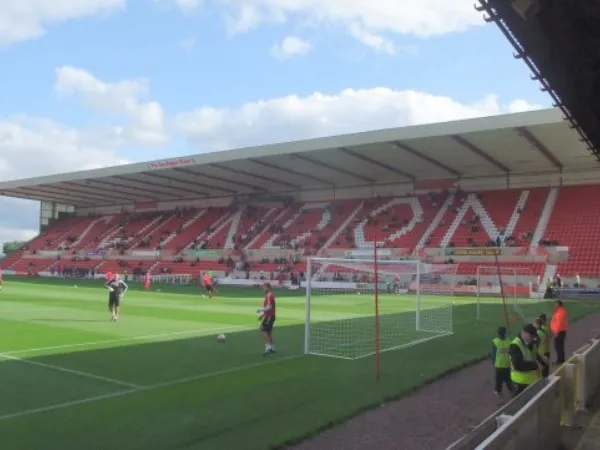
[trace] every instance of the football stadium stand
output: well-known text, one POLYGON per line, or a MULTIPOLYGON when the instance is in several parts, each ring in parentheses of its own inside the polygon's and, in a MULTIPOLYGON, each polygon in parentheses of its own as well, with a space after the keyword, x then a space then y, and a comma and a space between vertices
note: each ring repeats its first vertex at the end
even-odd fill
POLYGON ((0 183, 1 195, 41 200, 41 234, 16 253, 0 262, 5 273, 102 277, 105 272, 122 272, 131 276, 172 274, 198 278, 203 271, 213 271, 220 278, 301 279, 307 255, 342 256, 371 255, 376 242, 386 257, 419 257, 442 263, 450 259, 459 264, 458 275, 463 282, 476 275, 478 265, 500 261, 504 267, 517 268, 531 282, 559 274, 568 282, 596 286, 600 265, 600 213, 594 203, 600 191, 595 170, 599 164, 563 121, 556 109, 327 138, 137 164, 97 170, 0 183), (556 257, 558 247, 569 257, 556 257))

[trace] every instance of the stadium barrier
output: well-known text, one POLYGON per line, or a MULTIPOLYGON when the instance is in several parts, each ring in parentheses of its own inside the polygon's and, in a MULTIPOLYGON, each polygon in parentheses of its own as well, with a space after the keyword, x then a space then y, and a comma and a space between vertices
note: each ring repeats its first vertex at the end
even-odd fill
POLYGON ((490 450, 501 449, 505 450, 530 449, 550 450, 561 448, 561 427, 574 427, 578 412, 586 410, 600 390, 600 335, 578 350, 548 378, 533 385, 482 422, 469 433, 448 447, 447 450, 490 450))

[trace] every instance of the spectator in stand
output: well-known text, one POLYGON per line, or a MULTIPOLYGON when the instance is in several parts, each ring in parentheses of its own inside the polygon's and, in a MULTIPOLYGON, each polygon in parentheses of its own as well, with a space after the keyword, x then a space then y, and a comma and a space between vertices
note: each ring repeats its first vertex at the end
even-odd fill
POLYGON ((561 300, 557 300, 555 304, 555 310, 551 320, 551 324, 550 327, 554 337, 554 345, 557 358, 555 364, 562 365, 565 361, 565 343, 568 327, 568 313, 561 300))

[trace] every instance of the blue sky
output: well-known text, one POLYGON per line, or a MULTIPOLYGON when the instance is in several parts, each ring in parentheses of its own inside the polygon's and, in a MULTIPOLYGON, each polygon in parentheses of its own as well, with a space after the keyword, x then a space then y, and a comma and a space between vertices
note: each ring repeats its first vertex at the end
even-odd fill
MULTIPOLYGON (((21 0, 20 5, 0 7, 0 99, 0 176, 2 180, 258 144, 341 133, 510 112, 549 106, 549 99, 536 87, 523 63, 512 58, 513 49, 495 26, 486 25, 470 1, 424 0, 379 0, 375 3, 358 0, 167 0, 134 1, 120 0, 21 0)), ((0 216, 0 241, 31 236, 37 226, 37 207, 33 204, 0 199, 3 210, 12 212, 0 216)))

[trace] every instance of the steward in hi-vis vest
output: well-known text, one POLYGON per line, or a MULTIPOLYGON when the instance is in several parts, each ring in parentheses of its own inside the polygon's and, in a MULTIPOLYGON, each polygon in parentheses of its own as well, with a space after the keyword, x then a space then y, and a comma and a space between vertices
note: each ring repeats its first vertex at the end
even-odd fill
POLYGON ((537 336, 537 348, 539 356, 541 356, 544 361, 544 363, 541 368, 541 377, 547 378, 549 374, 550 364, 549 357, 550 353, 550 349, 549 345, 550 339, 549 333, 544 330, 541 319, 537 318, 534 322, 534 327, 536 328, 537 336))
POLYGON ((520 393, 530 385, 536 383, 540 378, 540 366, 544 367, 544 362, 538 351, 535 341, 537 335, 537 331, 533 325, 528 324, 521 330, 520 335, 513 340, 510 346, 511 374, 511 380, 514 386, 516 395, 520 393))
POLYGON ((502 326, 498 328, 497 337, 492 340, 492 360, 495 370, 495 387, 494 391, 499 396, 502 392, 503 385, 506 385, 509 392, 513 391, 510 374, 510 356, 509 351, 511 343, 509 339, 506 338, 507 329, 502 326))

